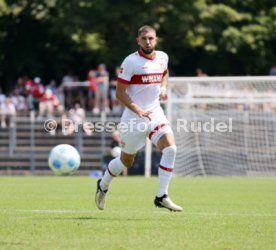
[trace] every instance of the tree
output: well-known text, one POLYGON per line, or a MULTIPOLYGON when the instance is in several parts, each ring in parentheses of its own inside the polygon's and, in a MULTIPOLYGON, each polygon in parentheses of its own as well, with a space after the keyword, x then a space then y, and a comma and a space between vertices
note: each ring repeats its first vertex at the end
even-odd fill
POLYGON ((276 6, 273 0, 256 1, 250 0, 239 1, 235 0, 186 0, 135 0, 131 1, 119 0, 20 0, 16 1, 0 0, 0 82, 10 89, 18 76, 25 73, 33 77, 39 75, 46 82, 53 78, 60 80, 63 74, 70 69, 84 79, 89 68, 93 67, 102 62, 106 63, 110 71, 120 64, 123 58, 138 47, 135 40, 137 30, 141 25, 148 24, 153 25, 157 30, 160 38, 158 49, 164 50, 169 54, 171 71, 178 75, 193 75, 196 67, 202 67, 211 75, 247 75, 266 74, 270 66, 276 62, 275 53, 276 36, 275 31, 276 6))

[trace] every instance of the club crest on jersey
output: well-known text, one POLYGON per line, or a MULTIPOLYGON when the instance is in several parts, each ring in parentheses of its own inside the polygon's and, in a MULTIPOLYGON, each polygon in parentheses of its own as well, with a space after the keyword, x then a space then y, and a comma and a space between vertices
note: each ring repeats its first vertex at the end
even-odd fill
POLYGON ((164 64, 162 63, 159 64, 162 70, 165 70, 166 68, 164 64))
POLYGON ((163 77, 163 74, 156 74, 150 75, 150 74, 148 75, 143 75, 142 78, 142 82, 145 83, 154 83, 161 82, 163 77))

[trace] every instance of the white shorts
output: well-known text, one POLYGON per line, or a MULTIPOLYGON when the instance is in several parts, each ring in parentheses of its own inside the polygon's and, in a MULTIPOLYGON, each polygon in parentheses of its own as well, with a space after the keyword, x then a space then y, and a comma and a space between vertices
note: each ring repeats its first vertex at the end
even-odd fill
POLYGON ((122 116, 119 128, 121 139, 121 145, 122 151, 128 154, 134 154, 144 146, 146 141, 146 137, 150 137, 149 138, 152 142, 152 143, 156 145, 161 137, 165 134, 169 133, 173 133, 168 121, 161 106, 159 106, 152 110, 151 116, 152 120, 151 121, 147 118, 140 118, 138 115, 126 108, 122 116))

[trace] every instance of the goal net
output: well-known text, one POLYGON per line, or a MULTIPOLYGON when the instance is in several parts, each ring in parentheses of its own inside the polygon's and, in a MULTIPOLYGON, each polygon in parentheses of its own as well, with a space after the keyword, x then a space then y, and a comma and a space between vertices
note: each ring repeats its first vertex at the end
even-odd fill
POLYGON ((170 78, 169 99, 166 105, 166 112, 174 131, 178 149, 175 166, 175 174, 180 176, 185 175, 276 175, 276 77, 176 77, 170 78))

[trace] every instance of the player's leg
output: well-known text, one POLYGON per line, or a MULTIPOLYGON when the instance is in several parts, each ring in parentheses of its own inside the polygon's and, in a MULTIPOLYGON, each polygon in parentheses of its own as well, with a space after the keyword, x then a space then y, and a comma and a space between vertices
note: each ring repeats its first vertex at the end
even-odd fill
POLYGON ((162 153, 159 170, 158 171, 159 178, 158 181, 158 187, 157 196, 160 197, 164 195, 164 194, 168 194, 168 189, 169 185, 172 175, 176 155, 176 151, 177 149, 175 143, 174 137, 172 133, 166 133, 158 140, 157 145, 158 148, 162 153))
POLYGON ((169 132, 162 135, 156 144, 158 148, 162 151, 162 155, 158 172, 158 189, 156 197, 154 201, 154 204, 158 207, 163 207, 168 209, 172 211, 182 211, 182 207, 181 207, 177 205, 169 198, 168 193, 168 189, 172 176, 175 160, 177 148, 175 144, 175 142, 174 137, 172 132, 169 132))
POLYGON ((120 131, 120 135, 122 147, 121 153, 120 157, 118 157, 114 159, 110 162, 100 183, 100 188, 101 186, 102 190, 107 190, 112 179, 120 174, 126 168, 128 168, 132 166, 136 153, 144 144, 144 139, 145 135, 142 134, 137 131, 133 132, 135 131, 125 130, 127 131, 120 131))
MULTIPOLYGON (((162 151, 162 155, 158 172, 158 187, 157 194, 154 201, 154 204, 159 207, 163 207, 168 209, 172 211, 182 211, 181 207, 172 202, 168 195, 168 189, 172 176, 174 165, 176 154, 176 150, 177 150, 173 133, 165 117, 160 121, 159 120, 159 125, 155 126, 153 130, 149 133, 149 137, 153 143, 157 146, 160 151, 162 151)), ((162 116, 162 114, 159 115, 162 116)))
POLYGON ((122 151, 120 157, 118 157, 114 159, 110 162, 100 183, 100 186, 102 190, 108 190, 108 188, 113 178, 121 174, 125 168, 129 168, 132 166, 135 156, 135 154, 128 154, 122 151))
POLYGON ((145 144, 145 134, 142 134, 138 131, 132 131, 127 129, 126 131, 120 131, 122 149, 120 157, 115 158, 109 163, 102 179, 99 179, 97 185, 97 190, 95 199, 97 207, 102 210, 104 209, 105 203, 106 194, 110 184, 113 179, 121 173, 124 169, 132 166, 135 156, 136 152, 145 144))
POLYGON ((151 125, 150 129, 148 133, 149 138, 157 147, 162 153, 160 165, 158 172, 159 177, 158 180, 158 184, 157 197, 161 197, 166 194, 168 196, 168 188, 172 175, 174 164, 176 153, 176 147, 173 132, 166 117, 165 118, 164 111, 159 107, 154 113, 153 121, 151 125))
POLYGON ((114 177, 118 176, 119 175, 123 172, 125 168, 127 168, 131 167, 135 157, 135 154, 127 154, 123 152, 121 152, 121 156, 114 159, 109 163, 102 179, 99 179, 97 183, 97 189, 96 193, 95 200, 97 207, 101 210, 103 210, 105 206, 105 202, 106 194, 108 190, 110 184, 114 177))

